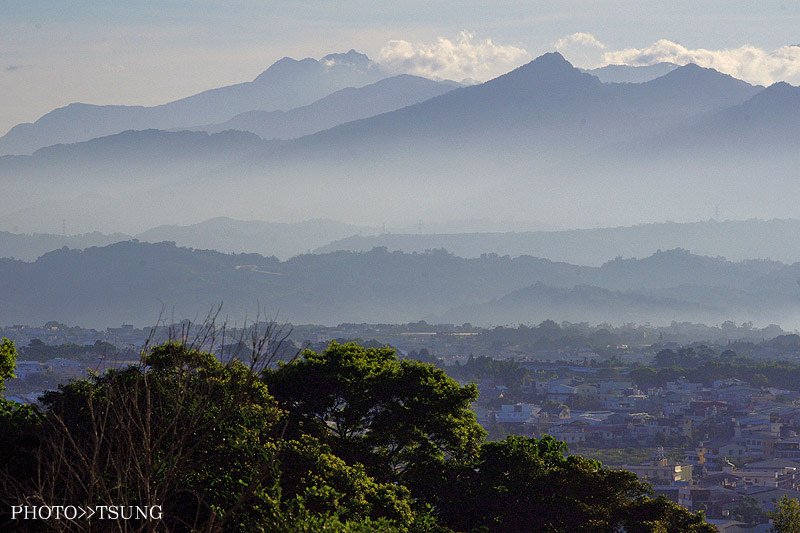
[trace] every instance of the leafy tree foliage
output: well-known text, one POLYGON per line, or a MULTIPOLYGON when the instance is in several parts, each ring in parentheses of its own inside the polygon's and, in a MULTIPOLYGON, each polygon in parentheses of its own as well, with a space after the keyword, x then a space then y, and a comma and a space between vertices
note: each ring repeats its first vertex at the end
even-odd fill
POLYGON ((6 338, 3 338, 0 342, 0 393, 5 389, 5 381, 14 377, 14 371, 16 364, 17 354, 15 346, 13 342, 6 338))
POLYGON ((776 503, 776 508, 774 512, 769 513, 773 526, 773 531, 777 533, 800 533, 800 502, 785 495, 776 503))
POLYGON ((301 359, 265 373, 265 379, 278 404, 289 413, 288 435, 295 437, 306 434, 316 437, 349 463, 362 463, 371 475, 382 481, 407 483, 412 486, 423 482, 430 471, 440 468, 446 461, 465 461, 477 453, 484 434, 469 405, 477 398, 477 389, 472 385, 462 386, 433 365, 398 359, 392 348, 365 348, 354 343, 344 344, 332 343, 322 354, 306 350, 301 359))
MULTIPOLYGON (((39 421, 39 417, 37 412, 34 408, 16 403, 0 397, 0 449, 5 450, 0 456, 0 472, 10 471, 16 474, 32 467, 33 463, 28 461, 29 457, 25 452, 35 444, 35 438, 30 435, 29 428, 35 428, 39 421)), ((6 338, 0 340, 0 394, 5 390, 5 380, 15 377, 14 370, 16 365, 17 353, 14 343, 6 338)))
POLYGON ((40 468, 49 475, 21 487, 22 493, 42 503, 132 505, 163 504, 168 528, 177 528, 213 524, 231 530, 247 531, 246 524, 267 520, 275 508, 276 450, 269 437, 281 414, 265 386, 240 362, 223 365, 213 355, 178 343, 170 343, 151 349, 140 365, 71 383, 41 398, 45 409, 40 448, 36 458, 40 468))
POLYGON ((740 521, 752 526, 766 522, 766 514, 759 502, 751 497, 744 497, 732 511, 732 517, 736 520, 740 521))
POLYGON ((26 347, 21 347, 21 352, 25 360, 45 361, 58 358, 82 359, 109 356, 121 357, 120 355, 131 356, 136 360, 136 353, 130 348, 122 351, 114 345, 104 341, 98 340, 92 345, 80 345, 72 343, 57 345, 49 345, 38 339, 32 339, 26 347))
POLYGON ((704 523, 701 516, 692 514, 666 500, 649 498, 650 487, 639 482, 633 473, 603 469, 599 462, 576 456, 566 456, 566 445, 550 437, 539 439, 511 436, 502 441, 483 444, 478 462, 464 470, 449 484, 459 493, 441 502, 446 522, 458 530, 483 527, 490 531, 548 531, 553 532, 634 531, 715 531, 704 523))

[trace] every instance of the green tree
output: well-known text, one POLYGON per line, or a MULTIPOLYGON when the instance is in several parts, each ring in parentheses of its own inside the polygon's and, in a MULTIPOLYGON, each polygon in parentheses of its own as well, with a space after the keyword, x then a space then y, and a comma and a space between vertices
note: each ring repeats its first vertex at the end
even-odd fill
MULTIPOLYGON (((36 438, 31 436, 39 422, 39 418, 37 410, 31 406, 19 404, 0 397, 0 449, 5 451, 0 457, 0 471, 25 472, 29 471, 34 465, 30 458, 30 451, 36 444, 36 438)), ((5 390, 5 380, 15 378, 14 372, 17 358, 17 353, 14 342, 4 337, 0 343, 0 394, 5 390)))
POLYGON ((777 502, 775 511, 768 513, 773 525, 772 530, 777 533, 800 533, 800 500, 791 498, 785 495, 777 502))
POLYGON ((270 438, 281 414, 265 386, 243 362, 221 363, 211 354, 174 341, 154 348, 143 357, 142 364, 75 381, 43 396, 44 418, 36 460, 38 470, 47 475, 33 476, 18 487, 19 495, 33 502, 55 504, 163 505, 165 515, 164 525, 170 528, 216 528, 247 531, 247 524, 260 523, 275 515, 278 505, 276 443, 270 438))
POLYGON ((295 437, 305 434, 318 438, 349 464, 361 463, 379 481, 404 483, 414 490, 428 485, 426 479, 449 461, 467 461, 476 455, 485 433, 476 420, 471 404, 477 397, 477 389, 472 385, 462 386, 435 366, 410 360, 399 360, 392 348, 365 348, 354 343, 338 344, 334 342, 322 354, 306 350, 300 359, 265 372, 264 377, 279 406, 288 412, 287 435, 295 437))
POLYGON ((744 497, 739 501, 737 505, 732 511, 732 517, 736 520, 738 520, 752 526, 765 522, 767 517, 766 513, 758 501, 751 497, 744 497))
POLYGON ((17 352, 14 343, 5 337, 0 342, 0 392, 5 391, 5 381, 15 377, 14 373, 17 357, 17 352))
MULTIPOLYGON (((298 440, 284 439, 284 415, 253 368, 236 360, 224 365, 212 354, 174 341, 149 350, 138 365, 72 382, 42 397, 41 424, 26 428, 35 438, 25 468, 3 468, 0 476, 13 482, 0 485, 0 500, 34 504, 103 505, 163 505, 164 521, 157 526, 171 530, 244 531, 405 531, 419 518, 412 513, 408 489, 398 484, 375 482, 360 465, 349 465, 318 440, 302 434, 298 440)), ((130 523, 125 526, 150 530, 152 525, 130 523)))
POLYGON ((481 527, 494 531, 537 531, 560 532, 627 531, 710 532, 715 530, 703 522, 703 518, 663 499, 650 497, 650 487, 638 481, 635 475, 629 472, 604 469, 599 462, 576 456, 567 456, 565 444, 547 436, 540 440, 512 435, 503 441, 484 443, 478 462, 460 472, 450 483, 449 490, 458 492, 441 501, 443 521, 458 531, 481 527))
POLYGON ((285 441, 281 446, 279 454, 281 469, 281 492, 285 508, 290 515, 300 509, 321 516, 333 516, 344 521, 378 520, 387 519, 398 525, 409 525, 413 518, 410 495, 406 486, 390 483, 379 483, 367 475, 361 464, 348 465, 340 458, 332 454, 330 448, 312 437, 304 436, 299 440, 285 441))

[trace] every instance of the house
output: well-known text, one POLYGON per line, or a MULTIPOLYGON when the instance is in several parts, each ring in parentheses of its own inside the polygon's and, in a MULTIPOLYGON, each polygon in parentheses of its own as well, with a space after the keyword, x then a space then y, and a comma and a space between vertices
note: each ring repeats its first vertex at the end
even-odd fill
POLYGON ((17 378, 23 380, 34 374, 45 372, 45 366, 41 363, 37 361, 16 361, 15 374, 17 378))
POLYGON ((693 468, 691 464, 671 463, 664 458, 651 464, 641 465, 625 465, 619 468, 635 473, 641 480, 661 484, 668 484, 682 481, 689 482, 692 480, 693 468))
POLYGON ((800 438, 795 437, 790 439, 782 439, 774 443, 774 454, 776 458, 787 458, 800 460, 800 438))
POLYGON ((678 504, 694 512, 702 510, 706 512, 708 516, 715 516, 719 517, 726 516, 727 511, 742 497, 733 490, 718 486, 712 487, 700 487, 693 485, 688 485, 679 488, 678 504))
POLYGON ((800 499, 800 492, 796 490, 777 488, 753 487, 744 494, 749 497, 754 498, 765 511, 774 511, 777 503, 784 495, 794 499, 800 499))
POLYGON ((581 398, 592 398, 597 397, 598 393, 598 387, 596 384, 588 383, 581 383, 574 385, 574 394, 581 398))
POLYGON ((555 438, 568 444, 568 445, 573 444, 585 443, 587 435, 586 426, 581 423, 573 423, 571 424, 555 425, 550 428, 549 433, 555 438))
POLYGON ((508 404, 501 405, 500 410, 496 412, 495 417, 496 422, 500 424, 536 424, 539 419, 539 414, 542 408, 534 404, 522 403, 508 404))
POLYGON ((576 387, 564 383, 554 382, 548 385, 547 392, 547 397, 548 401, 557 402, 567 402, 576 395, 576 387))
POLYGON ((604 396, 606 395, 621 394, 627 391, 633 391, 634 385, 632 381, 628 380, 605 380, 598 383, 598 393, 604 396))
POLYGON ((571 415, 570 409, 566 405, 558 404, 545 404, 540 411, 539 416, 540 421, 549 422, 555 422, 569 419, 571 415))
POLYGON ((472 408, 475 413, 478 423, 485 427, 491 424, 495 419, 495 412, 484 406, 474 405, 472 408))

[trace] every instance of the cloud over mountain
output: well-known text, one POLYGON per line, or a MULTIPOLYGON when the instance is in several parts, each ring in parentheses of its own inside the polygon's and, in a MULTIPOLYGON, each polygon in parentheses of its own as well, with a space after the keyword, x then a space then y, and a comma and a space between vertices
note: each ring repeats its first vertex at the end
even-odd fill
POLYGON ((572 34, 558 39, 553 45, 555 49, 570 59, 571 62, 589 67, 599 66, 602 62, 602 52, 606 49, 606 45, 599 40, 592 34, 584 32, 577 32, 572 34))
POLYGON ((461 80, 465 78, 486 79, 496 76, 530 59, 530 54, 523 48, 511 45, 501 45, 488 38, 476 41, 474 34, 462 30, 455 41, 441 36, 433 43, 410 42, 405 40, 390 40, 380 53, 378 60, 386 70, 429 77, 461 80))
POLYGON ((690 49, 671 41, 663 39, 643 49, 632 48, 604 53, 604 60, 609 63, 622 63, 634 65, 646 65, 662 62, 681 64, 693 63, 720 71, 750 82, 766 85, 779 81, 800 81, 800 46, 784 46, 771 51, 765 50, 749 44, 736 48, 716 50, 702 49, 690 49))
POLYGON ((745 44, 736 48, 715 49, 691 48, 667 39, 661 39, 643 48, 633 47, 615 50, 611 50, 594 35, 580 32, 562 38, 555 42, 555 47, 574 62, 589 67, 613 64, 637 66, 644 66, 662 63, 671 63, 682 65, 693 63, 703 67, 711 68, 755 84, 768 85, 778 81, 785 81, 796 84, 800 82, 800 46, 796 45, 783 46, 773 50, 766 50, 750 44, 745 44))

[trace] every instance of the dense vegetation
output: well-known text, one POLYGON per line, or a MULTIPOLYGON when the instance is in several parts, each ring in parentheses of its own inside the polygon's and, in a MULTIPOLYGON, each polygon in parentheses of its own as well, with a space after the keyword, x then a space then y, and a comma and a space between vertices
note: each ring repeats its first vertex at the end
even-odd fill
MULTIPOLYGON (((488 442, 469 405, 478 397, 474 386, 462 386, 433 365, 397 358, 392 349, 332 343, 322 352, 306 351, 294 361, 271 367, 259 344, 247 362, 236 360, 223 364, 210 353, 185 342, 170 342, 144 351, 141 364, 75 381, 43 396, 41 408, 27 408, 4 401, 0 413, 0 437, 7 452, 0 459, 0 500, 35 505, 163 505, 163 523, 127 521, 122 529, 188 531, 570 531, 714 531, 703 519, 664 499, 651 497, 650 489, 629 472, 606 470, 598 462, 566 454, 565 445, 550 438, 510 437, 500 442, 488 442)), ((16 353, 12 343, 4 342, 0 351, 0 383, 12 375, 16 353)), ((2 530, 21 527, 0 517, 2 530)), ((53 523, 35 522, 42 530, 53 523)))
POLYGON ((89 360, 95 360, 108 357, 117 358, 126 357, 136 359, 136 354, 132 349, 121 350, 113 344, 99 340, 90 345, 80 345, 73 343, 57 345, 49 345, 38 339, 32 339, 27 346, 20 349, 20 354, 25 360, 42 362, 57 358, 73 358, 89 360))
MULTIPOLYGON (((631 370, 630 376, 640 387, 661 386, 670 381, 682 378, 689 378, 693 381, 708 385, 717 380, 734 378, 747 382, 755 386, 772 387, 788 390, 796 390, 800 381, 800 363, 782 360, 758 360, 753 358, 740 356, 729 348, 720 352, 705 346, 697 347, 686 347, 676 350, 667 349, 657 352, 652 367, 637 367, 631 370)), ((769 341, 773 343, 796 339, 796 335, 788 335, 769 341)))

